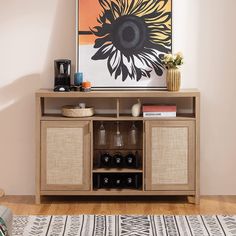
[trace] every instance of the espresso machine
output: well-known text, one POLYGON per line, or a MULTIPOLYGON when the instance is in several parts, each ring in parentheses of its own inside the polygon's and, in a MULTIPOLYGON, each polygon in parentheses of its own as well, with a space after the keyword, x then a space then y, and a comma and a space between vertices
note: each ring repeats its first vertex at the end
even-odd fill
POLYGON ((70 87, 71 69, 71 60, 63 59, 59 59, 61 60, 55 60, 54 63, 55 78, 54 83, 54 91, 59 92, 66 92, 70 91, 70 87))

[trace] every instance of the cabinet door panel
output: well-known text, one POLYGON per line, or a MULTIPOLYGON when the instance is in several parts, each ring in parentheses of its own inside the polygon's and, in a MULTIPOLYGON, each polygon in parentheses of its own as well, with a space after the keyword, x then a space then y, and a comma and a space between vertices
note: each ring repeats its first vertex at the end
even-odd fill
POLYGON ((146 142, 147 146, 146 159, 146 190, 194 190, 194 171, 195 159, 194 122, 190 121, 146 121, 146 142))
POLYGON ((47 121, 42 123, 41 129, 42 131, 42 149, 41 162, 42 166, 41 179, 41 184, 42 190, 88 190, 90 186, 90 145, 89 122, 85 121, 75 122, 62 121, 58 122, 53 122, 47 121))

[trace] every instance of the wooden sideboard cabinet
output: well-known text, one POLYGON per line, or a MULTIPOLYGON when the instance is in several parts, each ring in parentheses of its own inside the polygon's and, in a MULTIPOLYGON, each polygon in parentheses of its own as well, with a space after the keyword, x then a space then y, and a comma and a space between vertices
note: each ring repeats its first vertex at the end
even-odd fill
POLYGON ((81 92, 54 92, 48 89, 36 91, 36 202, 40 204, 42 196, 56 195, 93 196, 145 196, 178 195, 187 196, 190 202, 199 204, 199 174, 200 158, 199 154, 200 142, 199 128, 200 124, 200 92, 195 89, 182 90, 178 92, 156 91, 103 91, 81 92), (142 104, 177 104, 177 117, 156 118, 132 117, 131 112, 132 105, 137 102, 137 98, 141 100, 142 104), (95 108, 95 115, 91 117, 75 118, 62 117, 60 108, 65 105, 74 105, 82 102, 95 108), (123 140, 123 145, 114 147, 114 136, 117 130, 118 124, 123 140), (99 130, 102 126, 106 129, 106 143, 101 145, 98 141, 99 130), (102 159, 103 154, 113 158, 109 166, 103 166, 102 159), (113 166, 116 155, 122 156, 123 166, 113 166), (130 138, 132 127, 136 129, 136 140, 134 144, 130 138), (130 166, 127 159, 132 154, 136 161, 130 166))

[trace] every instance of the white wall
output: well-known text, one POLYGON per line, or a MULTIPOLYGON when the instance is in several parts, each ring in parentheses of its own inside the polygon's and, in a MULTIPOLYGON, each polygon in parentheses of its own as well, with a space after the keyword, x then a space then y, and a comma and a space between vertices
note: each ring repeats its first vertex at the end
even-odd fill
POLYGON ((235 90, 236 86, 235 65, 236 67, 236 27, 235 29, 236 16, 235 12, 236 6, 236 0, 230 0, 224 1, 218 0, 174 0, 174 46, 176 50, 182 50, 186 58, 186 62, 183 73, 183 82, 185 87, 196 87, 200 89, 201 93, 201 194, 225 195, 236 194, 236 173, 235 169, 236 165, 236 122, 236 111, 235 106, 236 94, 235 90))
POLYGON ((7 194, 34 194, 35 157, 34 152, 35 147, 34 142, 34 108, 34 92, 40 88, 52 87, 54 82, 53 79, 54 75, 53 64, 54 59, 59 58, 71 58, 75 65, 75 0, 70 0, 0 0, 0 188, 4 188, 7 194))
MULTIPOLYGON (((4 188, 7 194, 34 194, 34 184, 34 93, 36 89, 44 87, 53 87, 53 60, 57 58, 71 58, 75 65, 75 0, 7 0, 0 0, 0 133, 0 187, 4 188)), ((236 111, 234 107, 236 81, 234 68, 236 64, 236 32, 234 24, 236 20, 236 0, 230 0, 224 1, 218 0, 173 0, 173 11, 174 29, 173 33, 174 51, 183 51, 186 63, 183 68, 182 87, 189 88, 198 87, 202 93, 201 108, 201 194, 236 194, 236 174, 235 170, 236 162, 235 146, 236 134, 236 111)))

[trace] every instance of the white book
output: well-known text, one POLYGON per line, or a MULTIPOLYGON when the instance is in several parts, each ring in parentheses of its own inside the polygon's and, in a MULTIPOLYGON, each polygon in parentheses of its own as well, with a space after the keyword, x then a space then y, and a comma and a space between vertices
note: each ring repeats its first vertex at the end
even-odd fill
POLYGON ((176 117, 176 112, 143 112, 143 117, 176 117))

